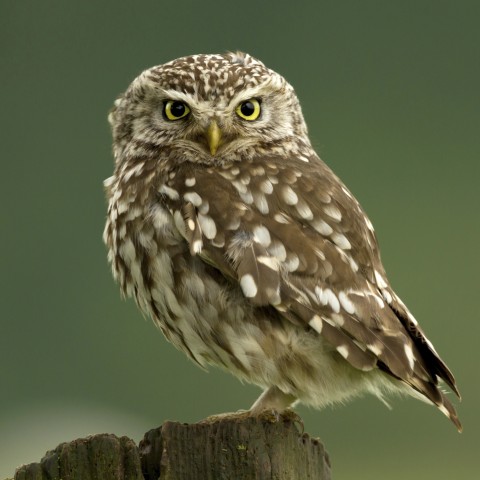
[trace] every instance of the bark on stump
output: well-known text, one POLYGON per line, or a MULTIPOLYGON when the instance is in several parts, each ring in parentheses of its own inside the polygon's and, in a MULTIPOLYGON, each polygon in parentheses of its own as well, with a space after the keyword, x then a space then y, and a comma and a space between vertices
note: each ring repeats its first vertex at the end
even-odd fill
POLYGON ((219 480, 331 480, 329 456, 319 440, 299 432, 297 425, 289 415, 279 417, 266 415, 258 418, 239 415, 227 415, 208 419, 195 424, 183 424, 176 422, 166 422, 160 427, 147 432, 138 448, 131 439, 108 434, 101 434, 61 444, 54 450, 47 453, 40 462, 22 466, 15 473, 15 480, 219 480))

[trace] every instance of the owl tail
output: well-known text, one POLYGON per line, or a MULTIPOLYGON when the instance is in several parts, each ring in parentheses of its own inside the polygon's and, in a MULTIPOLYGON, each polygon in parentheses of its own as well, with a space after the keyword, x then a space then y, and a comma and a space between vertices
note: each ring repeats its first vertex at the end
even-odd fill
POLYGON ((428 381, 417 378, 410 379, 408 383, 410 387, 413 387, 415 391, 421 394, 422 400, 425 400, 433 404, 446 416, 451 420, 459 432, 462 432, 463 428, 456 411, 453 405, 444 393, 440 389, 438 386, 428 381))

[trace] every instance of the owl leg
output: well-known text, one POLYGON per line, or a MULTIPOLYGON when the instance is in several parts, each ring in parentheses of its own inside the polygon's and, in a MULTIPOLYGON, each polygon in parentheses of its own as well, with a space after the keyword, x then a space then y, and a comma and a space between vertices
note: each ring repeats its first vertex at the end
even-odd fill
POLYGON ((294 404, 297 400, 296 396, 282 392, 277 386, 273 386, 266 389, 255 402, 250 409, 250 411, 253 415, 257 415, 266 410, 274 410, 280 412, 284 411, 294 404))

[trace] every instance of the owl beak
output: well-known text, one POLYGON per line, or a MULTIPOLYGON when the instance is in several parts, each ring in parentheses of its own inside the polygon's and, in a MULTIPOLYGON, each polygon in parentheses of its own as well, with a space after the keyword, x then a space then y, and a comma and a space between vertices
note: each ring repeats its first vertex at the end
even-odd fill
POLYGON ((220 144, 222 133, 216 121, 212 120, 207 130, 207 134, 206 135, 210 151, 213 157, 216 153, 220 144))

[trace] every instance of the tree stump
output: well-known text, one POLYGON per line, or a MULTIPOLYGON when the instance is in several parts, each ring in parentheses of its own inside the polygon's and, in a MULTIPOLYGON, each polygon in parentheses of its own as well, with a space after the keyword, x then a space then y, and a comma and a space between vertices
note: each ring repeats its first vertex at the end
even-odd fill
POLYGON ((196 424, 184 424, 176 422, 166 422, 160 427, 147 432, 138 448, 131 439, 110 434, 100 434, 62 444, 45 455, 40 462, 22 466, 15 473, 14 480, 224 480, 331 480, 329 457, 321 442, 299 431, 296 421, 291 414, 284 415, 266 414, 259 417, 252 417, 247 414, 233 414, 209 418, 196 424))
POLYGON ((99 434, 82 439, 78 439, 67 443, 63 443, 53 450, 46 453, 40 462, 22 466, 15 473, 14 480, 144 480, 138 449, 134 441, 126 437, 117 437, 111 434, 99 434))

